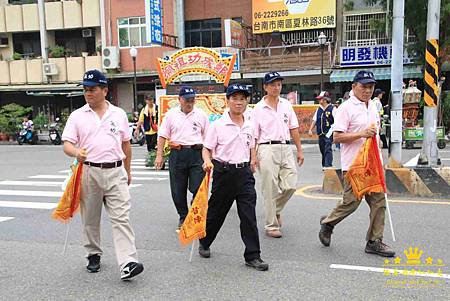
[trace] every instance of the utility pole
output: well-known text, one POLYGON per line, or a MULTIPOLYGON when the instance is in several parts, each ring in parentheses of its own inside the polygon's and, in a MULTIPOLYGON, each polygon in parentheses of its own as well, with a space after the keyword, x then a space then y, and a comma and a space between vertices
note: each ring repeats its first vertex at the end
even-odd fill
POLYGON ((404 35, 404 0, 393 0, 393 17, 392 40, 392 52, 391 75, 391 94, 392 98, 391 107, 391 150, 390 155, 397 163, 401 164, 402 156, 402 116, 403 102, 402 95, 403 73, 403 51, 404 47, 403 43, 404 35))
MULTIPOLYGON (((44 63, 48 63, 48 43, 46 27, 45 16, 45 1, 43 0, 38 0, 38 10, 39 18, 40 38, 41 52, 42 62, 44 63)), ((44 81, 45 82, 49 81, 48 80, 47 76, 43 73, 44 81)))
POLYGON ((425 102, 424 111, 424 127, 422 151, 419 160, 419 165, 426 165, 430 166, 437 165, 438 155, 436 135, 437 119, 437 108, 439 92, 438 83, 439 70, 438 69, 437 59, 439 54, 439 32, 440 10, 440 0, 428 0, 428 10, 427 25, 425 65, 424 78, 424 98, 425 102))

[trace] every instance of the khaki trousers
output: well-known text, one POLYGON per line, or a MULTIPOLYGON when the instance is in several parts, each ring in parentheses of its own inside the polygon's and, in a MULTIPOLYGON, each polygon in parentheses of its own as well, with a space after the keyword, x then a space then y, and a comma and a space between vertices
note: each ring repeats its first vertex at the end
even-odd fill
MULTIPOLYGON (((367 230, 366 240, 374 240, 383 238, 385 218, 386 201, 385 198, 384 193, 374 193, 365 195, 364 197, 370 208, 370 223, 368 231, 367 230)), ((355 211, 360 205, 361 201, 356 198, 352 190, 351 184, 344 178, 344 191, 342 200, 338 201, 337 205, 332 211, 322 222, 322 225, 326 223, 334 226, 355 211)))
POLYGON ((263 144, 258 146, 257 154, 259 162, 259 173, 261 180, 261 189, 264 200, 265 216, 266 214, 265 225, 265 230, 278 230, 280 227, 276 216, 280 214, 286 204, 296 190, 297 178, 297 168, 292 150, 291 145, 281 144, 272 145, 268 144, 263 144))
POLYGON ((100 246, 100 223, 103 203, 110 218, 112 225, 112 232, 117 261, 120 269, 130 262, 138 262, 135 244, 135 235, 129 221, 130 201, 130 196, 127 181, 127 175, 123 166, 121 167, 105 169, 83 165, 82 192, 80 206, 80 213, 83 225, 84 243, 88 255, 98 254, 102 256, 102 250, 100 246))

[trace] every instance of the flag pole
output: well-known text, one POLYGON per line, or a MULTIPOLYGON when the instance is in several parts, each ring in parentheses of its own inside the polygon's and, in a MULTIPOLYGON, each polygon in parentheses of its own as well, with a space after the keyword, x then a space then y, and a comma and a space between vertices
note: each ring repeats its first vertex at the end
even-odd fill
POLYGON ((190 253, 189 262, 190 263, 192 262, 194 247, 197 240, 194 240, 191 245, 191 249, 190 253))
POLYGON ((66 231, 65 238, 64 246, 62 254, 63 255, 65 254, 67 247, 69 235, 70 225, 70 223, 67 223, 66 227, 66 231))
POLYGON ((393 224, 390 212, 389 206, 389 202, 387 197, 387 193, 385 193, 386 209, 388 215, 388 219, 390 224, 390 228, 393 242, 397 241, 396 240, 393 227, 393 224))

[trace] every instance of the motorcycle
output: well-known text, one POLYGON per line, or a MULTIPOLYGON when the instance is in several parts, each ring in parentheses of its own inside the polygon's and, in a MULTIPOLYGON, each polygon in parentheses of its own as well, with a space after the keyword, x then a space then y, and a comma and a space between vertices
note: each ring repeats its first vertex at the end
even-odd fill
POLYGON ((142 130, 142 129, 140 130, 137 138, 135 136, 135 134, 134 134, 137 127, 137 123, 131 122, 129 122, 129 127, 131 134, 131 144, 138 144, 141 146, 145 144, 145 136, 143 131, 142 130))
POLYGON ((59 123, 59 118, 56 118, 55 120, 56 122, 50 124, 49 129, 49 133, 50 141, 55 145, 60 145, 62 141, 61 138, 61 136, 59 132, 58 121, 59 123))
POLYGON ((38 138, 36 132, 31 129, 30 129, 25 126, 23 126, 23 127, 18 134, 17 139, 17 141, 19 145, 23 145, 24 143, 28 143, 33 145, 37 144, 38 138))

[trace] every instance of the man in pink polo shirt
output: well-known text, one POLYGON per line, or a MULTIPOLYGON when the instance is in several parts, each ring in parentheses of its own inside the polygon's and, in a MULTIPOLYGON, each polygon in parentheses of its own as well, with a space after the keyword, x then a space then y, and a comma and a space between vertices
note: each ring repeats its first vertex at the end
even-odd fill
POLYGON ((163 165, 163 149, 167 139, 171 148, 169 159, 169 170, 170 184, 173 202, 179 215, 178 228, 179 229, 188 213, 187 198, 187 189, 195 196, 205 174, 202 168, 203 160, 202 161, 201 151, 203 147, 203 138, 209 123, 207 115, 201 110, 194 107, 195 101, 195 92, 193 87, 185 86, 180 89, 179 96, 180 106, 173 108, 167 112, 161 125, 158 132, 158 136, 157 156, 155 160, 155 168, 160 170, 163 165))
POLYGON ((260 102, 253 109, 251 118, 255 126, 255 138, 258 144, 257 150, 259 170, 261 178, 261 189, 264 200, 265 214, 266 215, 265 226, 266 233, 269 237, 278 238, 283 237, 280 230, 281 224, 281 212, 288 201, 292 196, 296 190, 297 178, 297 164, 302 165, 304 160, 302 150, 298 129, 299 125, 296 115, 290 102, 280 96, 283 78, 276 72, 270 72, 265 75, 264 80, 264 89, 267 93, 260 102), (295 161, 291 145, 291 136, 297 150, 295 161))
POLYGON ((206 134, 203 151, 204 169, 208 170, 213 163, 214 167, 212 187, 212 193, 208 203, 208 209, 206 227, 206 237, 200 240, 199 255, 205 258, 210 257, 210 247, 217 235, 235 199, 240 220, 240 226, 241 236, 245 246, 244 256, 246 265, 260 271, 268 270, 268 264, 262 261, 260 257, 260 245, 255 211, 256 201, 255 181, 250 165, 250 157, 253 163, 256 159, 254 131, 251 121, 247 120, 243 114, 247 105, 248 90, 244 85, 234 84, 227 88, 226 94, 229 110, 224 113, 222 118, 212 123, 206 134))
POLYGON ((135 236, 129 221, 130 197, 128 186, 131 181, 130 165, 131 155, 130 135, 126 113, 121 109, 108 102, 105 98, 108 91, 106 78, 99 70, 90 70, 85 73, 82 83, 87 104, 71 113, 65 127, 62 137, 64 144, 64 151, 68 156, 77 158, 79 164, 84 164, 82 179, 80 213, 83 225, 84 245, 87 251, 88 264, 86 269, 90 272, 98 272, 100 268, 100 259, 102 252, 100 245, 100 229, 101 213, 103 204, 110 217, 112 225, 112 231, 118 264, 121 272, 121 279, 127 280, 143 272, 143 265, 138 261, 135 243, 135 236))
MULTIPOLYGON (((359 71, 354 78, 352 86, 352 96, 337 109, 334 126, 334 143, 341 143, 341 164, 344 175, 349 168, 359 152, 360 147, 364 144, 365 140, 377 134, 377 130, 380 125, 380 118, 376 107, 371 98, 374 88, 376 82, 372 72, 368 71, 359 71)), ((384 193, 374 193, 365 195, 364 197, 370 208, 370 223, 366 238, 367 242, 365 252, 386 257, 391 257, 395 256, 395 252, 382 241, 384 229, 386 202, 384 193)), ((343 200, 338 202, 336 206, 328 216, 322 216, 320 220, 321 225, 321 229, 319 233, 319 239, 324 246, 329 246, 331 241, 331 235, 334 227, 357 209, 362 201, 355 197, 350 183, 344 178, 344 187, 343 200)))

